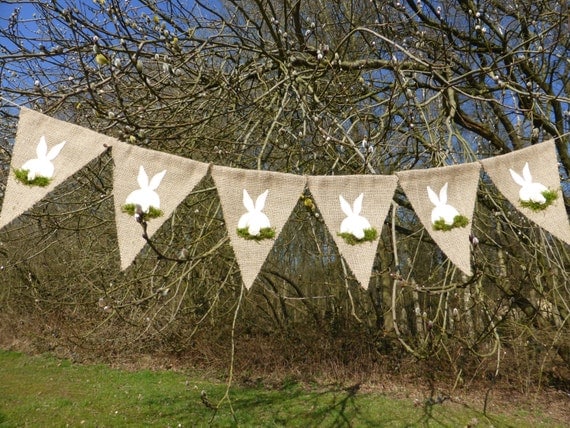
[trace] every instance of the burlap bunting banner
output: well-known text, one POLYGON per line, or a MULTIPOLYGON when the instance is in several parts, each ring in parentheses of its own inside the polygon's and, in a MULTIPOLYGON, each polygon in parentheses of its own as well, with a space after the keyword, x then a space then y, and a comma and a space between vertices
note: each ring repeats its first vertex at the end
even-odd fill
POLYGON ((304 190, 306 179, 302 176, 266 171, 244 170, 218 166, 213 166, 211 171, 221 202, 223 213, 231 243, 239 266, 245 287, 250 289, 274 243, 304 190))
POLYGON ((512 203, 515 208, 535 223, 563 241, 570 244, 570 228, 561 190, 555 144, 553 139, 545 142, 517 151, 480 161, 483 167, 499 191, 512 203), (542 193, 546 191, 547 199, 542 193))
POLYGON ((112 144, 115 140, 82 127, 58 120, 25 108, 21 108, 15 141, 2 209, 0 216, 0 228, 5 226, 34 205, 69 177, 106 150, 104 144, 112 144))
POLYGON ((467 275, 471 275, 470 250, 470 243, 469 238, 479 179, 480 167, 478 163, 463 164, 431 169, 406 171, 397 173, 400 185, 406 194, 421 222, 439 247, 454 264, 467 275))
MULTIPOLYGON (((399 182, 423 225, 447 257, 466 274, 471 275, 469 238, 481 165, 498 189, 522 214, 566 243, 570 243, 570 227, 563 200, 554 141, 550 140, 518 151, 473 163, 437 168, 399 172, 392 176, 357 175, 351 176, 303 176, 265 171, 256 171, 214 166, 211 170, 220 198, 228 232, 245 286, 250 288, 307 183, 341 254, 362 286, 367 288, 380 234, 395 188, 399 182)), ((111 146, 114 162, 114 202, 122 269, 126 269, 145 245, 140 224, 135 219, 141 215, 147 222, 147 233, 150 238, 208 172, 210 165, 186 158, 133 146, 76 125, 58 120, 22 107, 0 218, 1 229, 44 197, 70 176, 111 146)))
POLYGON ((145 241, 142 236, 142 228, 135 218, 138 204, 139 214, 142 214, 147 222, 147 233, 150 238, 170 216, 175 209, 188 195, 192 190, 208 172, 209 165, 189 159, 161 152, 145 149, 117 141, 113 144, 112 153, 115 165, 113 178, 115 215, 122 270, 127 269, 145 245, 145 241))
POLYGON ((364 175, 362 176, 308 176, 308 186, 328 228, 340 252, 358 281, 367 290, 378 244, 378 240, 397 185, 397 176, 364 175))

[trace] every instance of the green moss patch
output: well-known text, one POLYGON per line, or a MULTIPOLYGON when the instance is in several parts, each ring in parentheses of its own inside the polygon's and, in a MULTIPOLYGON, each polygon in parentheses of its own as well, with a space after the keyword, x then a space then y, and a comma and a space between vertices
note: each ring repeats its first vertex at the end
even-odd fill
POLYGON ((45 177, 41 176, 37 176, 32 180, 28 180, 28 175, 29 171, 22 169, 14 169, 15 178, 22 183, 29 186, 34 186, 45 187, 51 183, 52 179, 45 177))
MULTIPOLYGON (((149 209, 148 213, 144 213, 144 218, 147 220, 159 217, 163 215, 163 211, 159 209, 152 206, 150 206, 149 209)), ((134 216, 134 215, 136 211, 136 204, 126 204, 121 207, 122 212, 128 214, 132 216, 134 216)))
POLYGON ((543 203, 532 201, 524 201, 520 200, 520 205, 525 208, 527 208, 535 212, 538 212, 543 210, 550 206, 558 197, 558 191, 548 189, 540 193, 545 197, 545 202, 543 203))
POLYGON ((440 219, 433 223, 434 230, 443 231, 449 231, 455 228, 461 227, 465 227, 469 224, 469 220, 466 216, 458 215, 454 217, 453 225, 449 225, 445 222, 443 218, 440 219))
POLYGON ((255 236, 248 233, 248 228, 237 229, 238 236, 244 239, 251 240, 259 241, 267 239, 273 239, 276 233, 274 228, 261 228, 259 235, 255 236))
POLYGON ((337 235, 341 237, 347 244, 351 245, 355 245, 376 240, 378 236, 378 231, 374 228, 364 229, 364 237, 361 239, 356 238, 353 234, 349 233, 338 233, 337 235))

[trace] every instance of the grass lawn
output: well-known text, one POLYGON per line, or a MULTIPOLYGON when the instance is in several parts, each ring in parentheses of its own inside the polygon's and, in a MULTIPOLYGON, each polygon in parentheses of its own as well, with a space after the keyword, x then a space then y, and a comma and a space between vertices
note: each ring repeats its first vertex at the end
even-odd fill
POLYGON ((474 423, 478 426, 511 427, 564 426, 533 414, 532 421, 523 412, 516 415, 486 415, 460 404, 448 401, 430 406, 414 404, 413 399, 396 399, 377 392, 357 392, 341 389, 310 388, 293 383, 274 390, 234 386, 230 389, 229 400, 223 400, 217 410, 207 407, 201 397, 202 390, 206 392, 209 402, 216 406, 224 396, 227 386, 222 382, 202 380, 196 375, 189 376, 179 372, 142 370, 134 372, 114 369, 101 365, 78 365, 46 355, 30 356, 9 351, 0 351, 0 427, 140 427, 144 426, 173 427, 227 426, 262 427, 286 426, 291 427, 386 427, 431 426, 463 427, 474 423))

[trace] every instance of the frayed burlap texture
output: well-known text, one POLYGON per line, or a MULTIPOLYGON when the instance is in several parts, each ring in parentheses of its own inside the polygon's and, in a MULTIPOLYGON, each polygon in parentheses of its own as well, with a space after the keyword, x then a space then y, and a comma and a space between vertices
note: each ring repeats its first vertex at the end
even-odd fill
POLYGON ((449 259, 465 274, 472 275, 470 256, 471 247, 469 239, 480 174, 480 165, 476 163, 463 164, 423 170, 413 170, 397 173, 399 183, 409 200, 418 217, 435 242, 449 259), (464 227, 457 227, 448 231, 435 230, 431 220, 431 216, 434 205, 429 198, 427 189, 429 185, 438 195, 444 184, 448 182, 447 204, 452 206, 462 215, 469 219, 469 224, 464 227))
POLYGON ((227 230, 234 253, 241 272, 243 282, 246 288, 251 288, 269 252, 273 246, 304 190, 306 180, 304 176, 266 171, 247 170, 218 166, 213 166, 211 172, 219 195, 227 230), (269 190, 265 205, 262 211, 269 219, 271 227, 275 229, 275 235, 273 239, 264 239, 259 241, 246 239, 238 235, 237 228, 240 217, 247 212, 243 202, 243 192, 245 188, 254 202, 261 193, 269 190))
POLYGON ((189 159, 161 152, 146 149, 117 141, 112 148, 112 153, 115 164, 113 178, 115 215, 122 270, 127 269, 144 246, 146 242, 142 236, 143 230, 140 224, 129 214, 122 212, 122 208, 128 195, 139 188, 137 180, 140 166, 144 167, 149 180, 161 171, 166 170, 164 177, 155 191, 160 197, 160 208, 163 212, 162 216, 147 220, 147 235, 151 238, 164 222, 168 219, 179 204, 185 199, 208 172, 209 165, 189 159))
POLYGON ((377 249, 379 237, 397 185, 397 176, 366 175, 350 176, 308 176, 308 186, 325 223, 335 242, 340 253, 347 263, 355 277, 362 287, 367 289, 377 249), (339 235, 341 224, 347 216, 342 210, 339 200, 340 194, 352 206, 355 200, 363 192, 363 201, 361 214, 377 232, 377 238, 372 241, 365 241, 351 245, 339 235))
POLYGON ((563 241, 570 244, 570 228, 561 190, 556 151, 554 140, 548 141, 506 154, 480 161, 484 169, 500 192, 510 201, 517 210, 541 227, 563 241), (528 162, 533 182, 540 183, 550 189, 558 192, 558 197, 553 204, 541 211, 536 212, 528 208, 521 206, 519 195, 521 187, 513 179, 509 171, 511 169, 521 175, 526 162, 528 162))
POLYGON ((105 144, 111 144, 117 140, 76 125, 57 120, 37 112, 21 107, 20 115, 2 209, 0 216, 0 228, 4 227, 39 201, 69 177, 106 150, 105 144), (37 158, 36 149, 43 135, 48 146, 48 151, 61 142, 66 142, 59 154, 51 162, 55 168, 51 183, 44 187, 26 185, 16 180, 14 170, 19 170, 29 160, 37 158))

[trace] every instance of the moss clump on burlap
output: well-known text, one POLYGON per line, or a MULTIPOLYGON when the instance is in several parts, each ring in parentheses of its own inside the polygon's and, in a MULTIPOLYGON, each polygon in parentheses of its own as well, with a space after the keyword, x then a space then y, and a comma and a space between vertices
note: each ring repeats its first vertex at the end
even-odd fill
MULTIPOLYGON (((151 207, 150 205, 148 213, 144 213, 144 218, 148 220, 149 219, 151 219, 159 217, 163 215, 163 211, 159 209, 152 206, 151 207)), ((136 212, 136 204, 126 204, 121 207, 122 212, 134 216, 136 212)))
POLYGON ((378 234, 376 228, 369 228, 364 230, 364 237, 360 239, 356 238, 353 234, 349 233, 338 233, 337 235, 341 237, 347 244, 351 245, 355 245, 376 240, 378 234))
POLYGON ((29 171, 22 169, 15 169, 14 172, 16 180, 26 185, 30 186, 34 186, 45 187, 51 183, 52 179, 47 177, 41 176, 37 176, 31 180, 28 179, 28 175, 29 171))
POLYGON ((466 227, 469 223, 468 218, 462 215, 458 215, 454 217, 453 225, 448 225, 442 217, 440 219, 433 223, 434 230, 443 231, 449 231, 456 228, 461 227, 466 227))
POLYGON ((525 208, 527 208, 535 212, 538 212, 543 210, 550 206, 558 197, 558 191, 548 189, 540 193, 545 198, 545 202, 542 203, 533 201, 524 201, 520 200, 520 205, 525 208))
POLYGON ((238 236, 244 239, 251 240, 259 241, 267 239, 273 239, 276 233, 274 228, 264 228, 260 229, 260 233, 257 235, 253 235, 249 234, 248 228, 237 229, 238 236))

